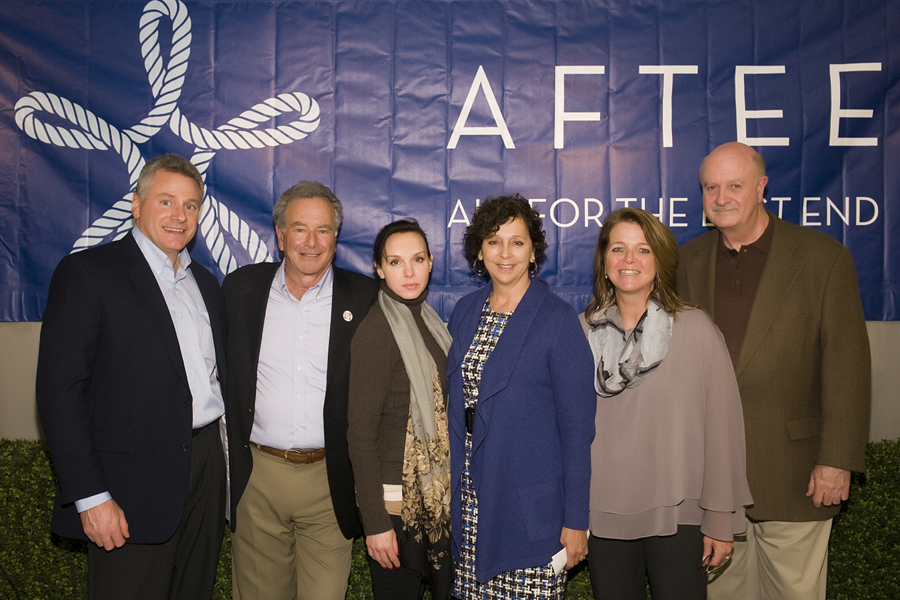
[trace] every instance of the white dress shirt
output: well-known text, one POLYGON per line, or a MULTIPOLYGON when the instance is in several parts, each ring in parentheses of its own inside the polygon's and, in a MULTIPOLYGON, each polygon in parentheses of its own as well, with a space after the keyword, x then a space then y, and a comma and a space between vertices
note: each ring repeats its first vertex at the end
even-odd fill
POLYGON ((299 300, 290 293, 285 280, 284 262, 277 271, 269 292, 259 358, 254 422, 249 440, 258 444, 280 449, 317 449, 325 446, 323 411, 327 381, 328 354, 333 292, 333 271, 330 266, 316 285, 306 291, 299 300))

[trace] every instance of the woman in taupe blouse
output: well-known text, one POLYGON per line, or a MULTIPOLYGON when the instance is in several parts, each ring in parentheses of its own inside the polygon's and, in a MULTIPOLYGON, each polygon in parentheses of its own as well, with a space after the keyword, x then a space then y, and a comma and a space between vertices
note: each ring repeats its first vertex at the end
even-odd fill
POLYGON ((723 336, 705 313, 685 305, 674 290, 678 248, 674 235, 649 212, 628 207, 610 214, 603 225, 594 256, 594 295, 585 312, 585 328, 594 356, 597 399, 596 435, 592 445, 589 556, 594 596, 599 599, 645 599, 647 577, 654 597, 698 600, 706 598, 707 573, 727 564, 733 549, 733 537, 745 529, 744 507, 752 502, 746 478, 744 425, 738 387, 723 336))
POLYGON ((425 301, 432 263, 425 233, 414 220, 391 222, 378 233, 374 245, 374 266, 382 281, 379 299, 359 326, 351 345, 348 443, 368 553, 375 600, 419 600, 429 584, 434 600, 447 600, 453 576, 449 547, 449 453, 446 410, 446 354, 451 341, 445 325, 425 301))

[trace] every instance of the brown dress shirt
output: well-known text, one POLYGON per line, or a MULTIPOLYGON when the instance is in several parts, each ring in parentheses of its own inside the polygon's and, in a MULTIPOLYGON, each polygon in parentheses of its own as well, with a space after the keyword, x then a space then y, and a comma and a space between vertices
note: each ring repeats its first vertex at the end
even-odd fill
POLYGON ((720 232, 718 244, 715 277, 715 297, 714 320, 724 336, 733 365, 737 364, 756 294, 773 238, 774 220, 770 218, 765 231, 755 242, 742 246, 740 250, 734 250, 725 246, 724 237, 720 232))

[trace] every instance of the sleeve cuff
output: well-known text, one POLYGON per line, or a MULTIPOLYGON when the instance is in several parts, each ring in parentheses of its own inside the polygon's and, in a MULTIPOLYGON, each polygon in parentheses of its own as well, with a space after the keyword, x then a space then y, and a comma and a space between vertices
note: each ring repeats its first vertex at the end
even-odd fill
POLYGON ((102 493, 91 496, 90 497, 75 501, 75 505, 78 512, 80 513, 97 506, 111 499, 109 492, 102 492, 102 493))

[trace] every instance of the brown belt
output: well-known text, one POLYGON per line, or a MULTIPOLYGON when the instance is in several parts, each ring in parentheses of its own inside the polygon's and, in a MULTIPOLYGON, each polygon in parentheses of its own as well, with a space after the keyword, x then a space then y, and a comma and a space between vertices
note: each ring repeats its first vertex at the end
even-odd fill
POLYGON ((284 450, 261 445, 250 442, 257 448, 262 451, 285 460, 286 462, 298 464, 312 464, 325 459, 325 448, 307 451, 294 449, 284 450))

